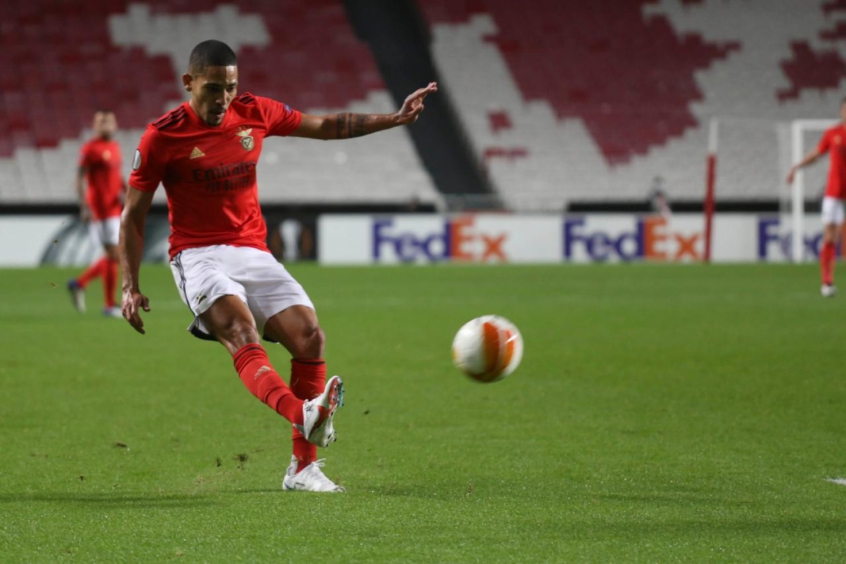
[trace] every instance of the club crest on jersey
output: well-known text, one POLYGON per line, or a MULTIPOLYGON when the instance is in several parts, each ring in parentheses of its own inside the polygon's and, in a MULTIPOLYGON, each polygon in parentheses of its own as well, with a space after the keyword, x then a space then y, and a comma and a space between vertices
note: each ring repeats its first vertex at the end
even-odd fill
POLYGON ((236 132, 237 136, 240 137, 240 142, 243 148, 247 151, 251 151, 255 146, 254 139, 250 134, 252 131, 251 127, 250 129, 243 129, 236 132))

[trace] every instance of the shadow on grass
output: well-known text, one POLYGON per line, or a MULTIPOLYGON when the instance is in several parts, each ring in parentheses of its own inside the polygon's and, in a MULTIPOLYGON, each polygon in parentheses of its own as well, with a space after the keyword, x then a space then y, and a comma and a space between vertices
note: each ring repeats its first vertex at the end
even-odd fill
POLYGON ((216 505, 216 502, 201 496, 177 495, 128 495, 116 493, 33 493, 11 494, 0 494, 0 504, 41 502, 107 508, 144 508, 177 509, 216 505))

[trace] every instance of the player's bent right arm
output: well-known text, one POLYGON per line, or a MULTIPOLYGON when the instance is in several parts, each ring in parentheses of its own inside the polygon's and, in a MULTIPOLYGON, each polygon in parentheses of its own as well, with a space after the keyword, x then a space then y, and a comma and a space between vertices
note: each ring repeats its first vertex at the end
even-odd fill
POLYGON ((800 169, 813 163, 823 154, 817 147, 808 152, 802 160, 791 168, 787 177, 787 183, 792 185, 796 172, 800 169))
POLYGON ((131 187, 127 192, 125 205, 121 219, 119 248, 120 266, 122 274, 122 311, 123 315, 134 329, 140 333, 144 334, 143 322, 140 315, 141 310, 150 311, 148 298, 141 293, 139 287, 140 266, 144 242, 144 227, 147 214, 150 208, 153 197, 153 192, 144 192, 131 187))

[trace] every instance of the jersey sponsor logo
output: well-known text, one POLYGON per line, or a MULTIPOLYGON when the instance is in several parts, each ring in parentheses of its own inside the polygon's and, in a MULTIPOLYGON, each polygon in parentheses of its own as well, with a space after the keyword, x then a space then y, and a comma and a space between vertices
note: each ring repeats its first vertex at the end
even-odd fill
POLYGON ((212 192, 227 191, 244 188, 248 188, 254 184, 254 173, 257 163, 254 161, 250 161, 227 165, 222 165, 217 167, 207 168, 197 168, 192 170, 192 177, 195 182, 206 182, 206 192, 212 192))
POLYGON ((136 149, 133 160, 133 167, 132 165, 133 170, 137 170, 140 168, 142 161, 142 157, 140 151, 141 150, 136 149))
POLYGON ((247 151, 251 151, 254 147, 254 138, 250 135, 252 131, 252 128, 243 129, 243 128, 236 132, 236 136, 240 137, 240 142, 243 148, 247 151))
POLYGON ((459 216, 445 220, 442 228, 436 231, 413 229, 401 231, 394 229, 394 219, 376 219, 373 224, 373 240, 372 256, 377 261, 391 259, 403 262, 415 262, 421 260, 435 262, 440 261, 477 262, 508 262, 508 257, 504 248, 508 233, 484 233, 477 229, 474 216, 459 216))
POLYGON ((194 147, 189 157, 189 160, 198 158, 206 156, 205 155, 198 147, 194 147))
POLYGON ((110 150, 105 150, 102 154, 102 159, 105 161, 109 161, 111 158, 112 154, 110 150))

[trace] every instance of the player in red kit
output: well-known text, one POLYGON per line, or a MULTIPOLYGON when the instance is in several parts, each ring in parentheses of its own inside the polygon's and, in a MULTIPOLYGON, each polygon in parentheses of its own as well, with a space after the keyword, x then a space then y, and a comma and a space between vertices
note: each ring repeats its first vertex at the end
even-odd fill
POLYGON ((191 54, 188 72, 181 77, 191 99, 148 126, 135 155, 121 226, 120 254, 123 273, 123 315, 137 331, 144 333, 140 311, 150 311, 149 302, 138 286, 144 223, 156 187, 162 183, 167 195, 171 228, 170 247, 171 268, 181 297, 195 318, 188 329, 196 336, 221 342, 233 357, 236 371, 250 392, 293 424, 293 455, 283 480, 283 490, 345 491, 322 473, 323 462, 316 459, 316 446, 327 446, 336 438, 332 419, 343 398, 343 383, 337 375, 326 381, 323 337, 312 302, 298 282, 273 258, 266 245, 266 228, 258 202, 256 167, 265 137, 276 135, 324 139, 348 139, 415 122, 423 110, 423 98, 438 89, 434 83, 410 95, 397 113, 388 115, 340 114, 316 116, 301 113, 280 102, 250 94, 237 95, 238 73, 235 53, 225 44, 211 39, 196 46, 191 54), (282 344, 292 355, 290 386, 277 374, 260 342, 261 338, 282 344))
POLYGON ((121 171, 122 158, 119 144, 113 139, 117 126, 114 112, 102 110, 95 113, 93 127, 96 137, 87 142, 81 149, 76 185, 80 203, 80 217, 88 226, 89 232, 96 245, 104 249, 105 255, 94 262, 78 278, 70 280, 67 286, 76 310, 85 312, 85 288, 91 280, 102 276, 104 293, 104 316, 121 317, 121 310, 115 304, 115 293, 118 270, 118 246, 120 218, 122 207, 121 197, 126 188, 121 171))
POLYGON ((792 185, 796 171, 815 162, 825 153, 829 153, 830 165, 825 195, 822 204, 823 239, 819 255, 822 281, 821 291, 822 297, 833 297, 837 291, 834 285, 834 267, 836 256, 836 248, 844 218, 844 201, 846 197, 846 98, 841 101, 840 113, 841 123, 825 131, 817 147, 809 152, 802 160, 791 168, 787 177, 787 183, 792 185))

